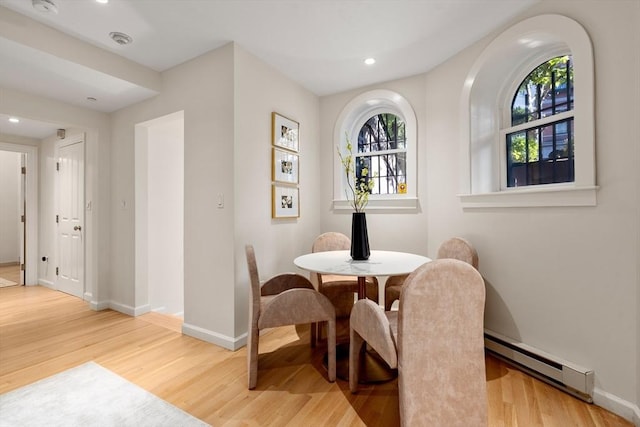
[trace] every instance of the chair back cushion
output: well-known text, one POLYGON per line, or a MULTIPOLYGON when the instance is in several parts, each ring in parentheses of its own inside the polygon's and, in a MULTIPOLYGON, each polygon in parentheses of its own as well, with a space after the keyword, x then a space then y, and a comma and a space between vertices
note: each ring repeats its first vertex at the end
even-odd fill
POLYGON ((471 243, 465 239, 458 237, 454 237, 447 240, 440 245, 437 256, 438 259, 447 258, 461 260, 471 265, 476 269, 478 269, 478 256, 477 252, 471 243))
POLYGON ((322 234, 316 238, 313 244, 312 248, 312 252, 319 252, 339 250, 349 250, 351 246, 351 242, 349 238, 345 235, 341 233, 335 232, 328 232, 322 234))
POLYGON ((408 277, 402 289, 398 317, 398 354, 399 388, 401 422, 403 426, 466 426, 487 426, 487 403, 483 327, 485 296, 484 282, 479 272, 467 263, 453 259, 439 259, 421 266, 408 277))

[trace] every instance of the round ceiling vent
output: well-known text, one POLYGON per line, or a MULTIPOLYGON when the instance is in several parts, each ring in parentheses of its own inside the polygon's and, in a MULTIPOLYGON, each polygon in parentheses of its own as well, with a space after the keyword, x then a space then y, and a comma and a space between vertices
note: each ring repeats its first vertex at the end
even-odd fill
POLYGON ((131 37, 129 35, 119 32, 111 32, 109 35, 115 42, 121 45, 125 45, 129 44, 133 41, 131 37))
POLYGON ((32 4, 33 8, 41 12, 52 13, 58 14, 58 8, 56 4, 55 4, 53 0, 32 0, 32 4))

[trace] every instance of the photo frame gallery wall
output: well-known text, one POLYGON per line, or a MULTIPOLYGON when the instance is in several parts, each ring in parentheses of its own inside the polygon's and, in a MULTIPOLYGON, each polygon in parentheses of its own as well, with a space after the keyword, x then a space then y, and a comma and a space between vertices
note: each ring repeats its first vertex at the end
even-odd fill
POLYGON ((272 186, 272 219, 296 218, 300 217, 299 185, 299 150, 300 146, 299 137, 299 123, 276 112, 272 112, 272 149, 271 164, 272 186))

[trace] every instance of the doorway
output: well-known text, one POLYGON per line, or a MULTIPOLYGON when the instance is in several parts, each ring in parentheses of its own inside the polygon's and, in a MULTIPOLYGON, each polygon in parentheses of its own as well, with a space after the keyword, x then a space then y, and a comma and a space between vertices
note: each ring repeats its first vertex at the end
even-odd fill
POLYGON ((162 313, 180 316, 184 316, 184 143, 184 115, 182 111, 135 125, 135 296, 136 312, 156 311, 162 313))
POLYGON ((6 151, 0 151, 0 287, 16 286, 24 283, 22 266, 24 261, 24 221, 24 192, 22 168, 25 155, 22 153, 6 151))
POLYGON ((37 191, 38 173, 38 148, 34 146, 0 142, 0 268, 2 272, 1 276, 10 283, 7 285, 20 284, 33 285, 37 284, 38 213, 38 195, 37 191))

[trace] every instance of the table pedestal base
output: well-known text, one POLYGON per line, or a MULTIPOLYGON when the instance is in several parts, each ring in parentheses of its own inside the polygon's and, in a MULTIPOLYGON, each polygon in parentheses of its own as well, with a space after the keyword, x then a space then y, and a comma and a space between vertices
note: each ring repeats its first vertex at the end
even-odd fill
MULTIPOLYGON (((359 383, 365 384, 380 383, 389 381, 398 377, 397 369, 392 369, 374 350, 363 350, 360 355, 359 370, 359 383)), ((336 345, 336 377, 345 381, 349 381, 349 343, 344 343, 336 345)), ((325 369, 328 365, 326 354, 322 362, 325 369)))

